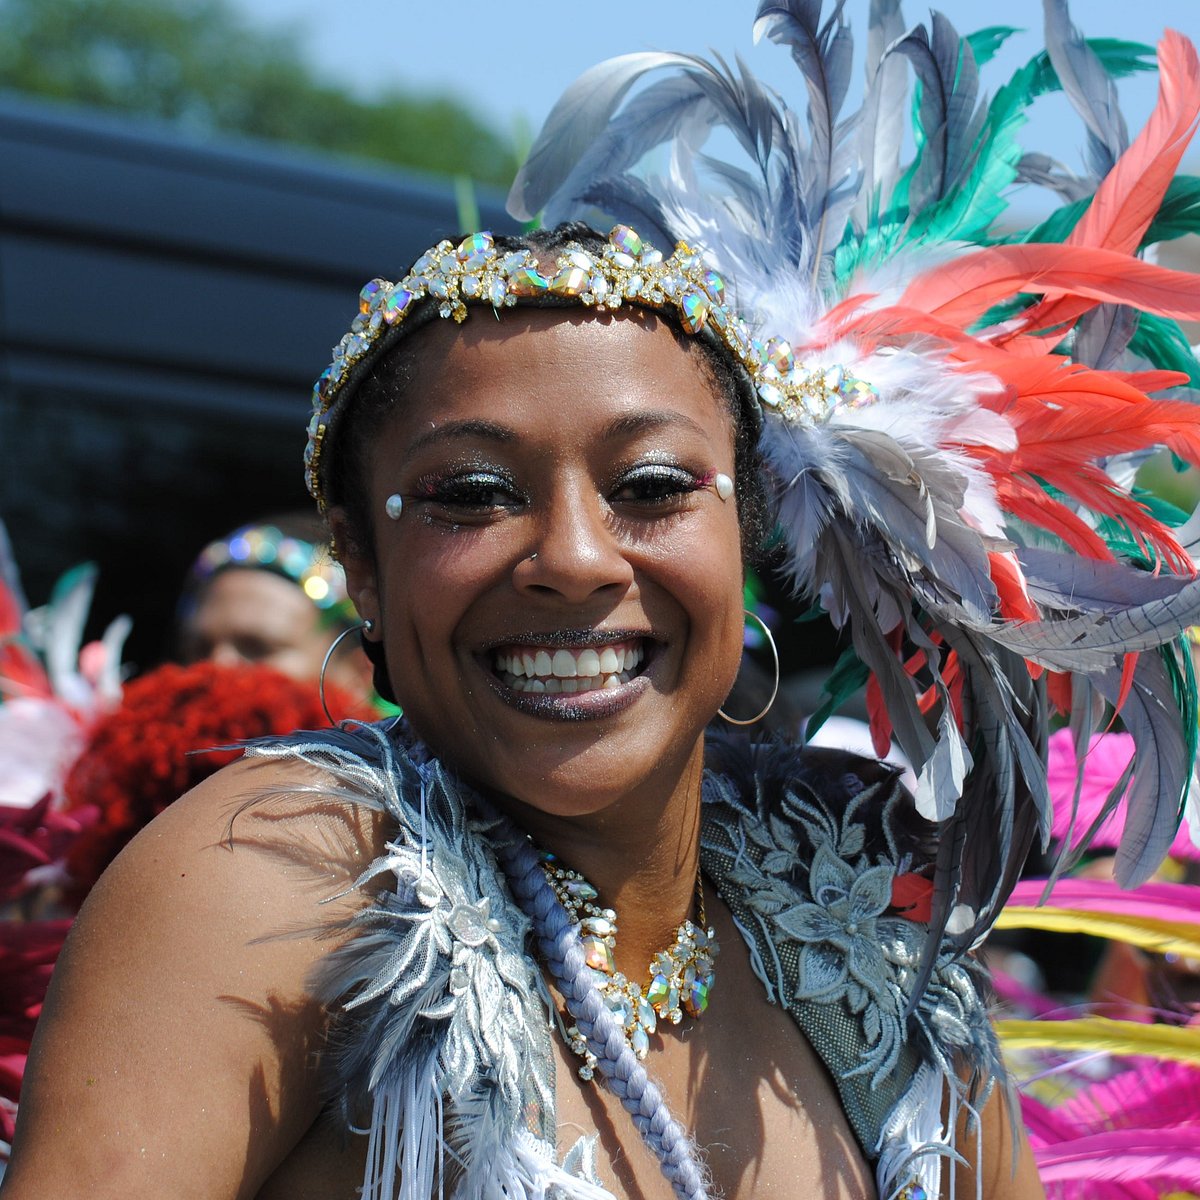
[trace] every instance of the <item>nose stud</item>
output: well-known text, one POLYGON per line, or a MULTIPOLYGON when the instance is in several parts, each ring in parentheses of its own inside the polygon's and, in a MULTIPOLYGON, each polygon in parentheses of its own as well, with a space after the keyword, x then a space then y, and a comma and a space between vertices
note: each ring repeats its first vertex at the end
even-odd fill
POLYGON ((403 497, 399 494, 391 494, 385 502, 385 513, 392 521, 399 520, 403 512, 404 502, 403 497))
POLYGON ((714 477, 713 481, 715 490, 722 502, 727 501, 733 493, 734 489, 734 484, 732 479, 728 475, 721 473, 717 473, 714 477))

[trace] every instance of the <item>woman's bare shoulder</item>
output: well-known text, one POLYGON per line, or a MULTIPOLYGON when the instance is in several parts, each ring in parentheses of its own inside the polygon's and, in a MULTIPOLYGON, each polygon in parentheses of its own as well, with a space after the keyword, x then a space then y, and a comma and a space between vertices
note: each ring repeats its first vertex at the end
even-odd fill
MULTIPOLYGON (((191 859, 192 868, 234 885, 254 883, 266 860, 307 895, 309 885, 322 882, 337 891, 382 847, 382 826, 378 815, 340 799, 335 782, 320 769, 297 759, 243 758, 215 774, 180 799, 143 830, 114 865, 110 887, 128 875, 156 879, 169 887, 173 876, 163 868, 169 863, 186 867, 182 859, 191 859)), ((272 895, 285 905, 292 892, 286 889, 272 895)))
POLYGON ((329 781, 317 770, 292 761, 243 760, 216 774, 166 810, 131 843, 98 883, 80 915, 55 972, 27 1073, 5 1198, 52 1194, 250 1196, 311 1123, 319 1108, 319 1058, 326 1013, 308 985, 314 966, 344 934, 344 925, 363 900, 345 890, 383 844, 379 818, 330 797, 329 781))

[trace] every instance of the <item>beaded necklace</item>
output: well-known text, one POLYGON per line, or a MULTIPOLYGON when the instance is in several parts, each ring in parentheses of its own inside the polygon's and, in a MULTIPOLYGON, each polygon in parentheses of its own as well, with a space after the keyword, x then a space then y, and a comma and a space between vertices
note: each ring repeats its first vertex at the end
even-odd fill
MULTIPOLYGON (((617 929, 615 910, 599 906, 597 890, 578 872, 562 866, 552 854, 543 852, 541 856, 546 879, 578 930, 588 967, 592 970, 595 984, 609 1009, 622 1025, 626 1042, 639 1060, 645 1058, 660 1017, 678 1025, 685 1014, 696 1019, 706 1010, 715 976, 713 961, 719 950, 714 929, 707 925, 701 874, 698 869, 695 888, 697 924, 686 918, 677 929, 672 945, 654 955, 647 971, 648 982, 645 987, 616 970, 614 957, 617 929)), ((578 1074, 585 1080, 592 1080, 597 1062, 578 1027, 573 1025, 565 1031, 570 1049, 585 1060, 578 1074)))

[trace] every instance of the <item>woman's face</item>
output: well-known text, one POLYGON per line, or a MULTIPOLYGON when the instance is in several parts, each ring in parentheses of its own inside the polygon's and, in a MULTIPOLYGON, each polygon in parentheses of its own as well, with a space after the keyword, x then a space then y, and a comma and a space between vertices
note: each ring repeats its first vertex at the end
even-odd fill
POLYGON ((377 620, 397 697, 420 736, 469 779, 545 811, 571 816, 598 811, 642 787, 668 786, 681 772, 736 675, 742 642, 742 577, 736 504, 719 498, 711 482, 716 471, 733 476, 732 423, 695 350, 685 347, 653 316, 606 318, 524 309, 497 321, 480 312, 460 326, 441 320, 419 333, 412 382, 373 445, 368 487, 375 528, 374 561, 347 556, 347 574, 361 614, 377 620), (405 499, 398 522, 384 516, 384 503, 395 492, 405 499))

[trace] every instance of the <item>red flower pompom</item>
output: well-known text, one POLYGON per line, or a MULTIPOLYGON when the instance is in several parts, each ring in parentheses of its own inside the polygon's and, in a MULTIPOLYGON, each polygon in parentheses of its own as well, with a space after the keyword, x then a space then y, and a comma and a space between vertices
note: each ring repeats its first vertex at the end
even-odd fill
MULTIPOLYGON (((97 722, 86 749, 68 775, 65 789, 69 809, 95 808, 100 816, 70 848, 67 861, 76 889, 76 899, 82 899, 107 865, 144 825, 190 788, 241 754, 238 749, 219 751, 212 748, 297 729, 319 729, 328 725, 315 684, 300 683, 264 665, 224 666, 203 662, 187 666, 167 665, 138 678, 126 687, 120 707, 97 722)), ((370 721, 374 714, 334 687, 325 689, 331 713, 370 721)))

